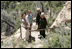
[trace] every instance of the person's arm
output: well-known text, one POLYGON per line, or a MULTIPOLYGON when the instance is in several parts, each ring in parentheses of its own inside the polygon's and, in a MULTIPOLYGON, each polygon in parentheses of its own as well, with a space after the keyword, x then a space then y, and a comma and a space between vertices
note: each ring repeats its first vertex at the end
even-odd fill
POLYGON ((36 26, 38 22, 38 15, 37 13, 36 20, 36 26))
POLYGON ((30 29, 32 26, 32 24, 30 24, 30 29))
POLYGON ((45 25, 49 25, 47 23, 46 17, 45 20, 45 25))
POLYGON ((23 25, 27 28, 26 24, 25 26, 25 22, 22 18, 22 21, 23 25))
POLYGON ((31 14, 31 18, 30 29, 32 26, 33 18, 31 14))
POLYGON ((22 21, 22 22, 25 27, 26 28, 28 27, 26 26, 24 21, 22 21))
POLYGON ((32 24, 30 24, 30 27, 27 27, 30 29, 32 26, 32 24))
POLYGON ((47 24, 47 19, 46 21, 46 26, 47 24))

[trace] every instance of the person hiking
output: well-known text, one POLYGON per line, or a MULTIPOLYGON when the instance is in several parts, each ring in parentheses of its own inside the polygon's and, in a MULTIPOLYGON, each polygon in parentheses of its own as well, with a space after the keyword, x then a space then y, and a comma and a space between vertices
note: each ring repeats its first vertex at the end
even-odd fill
MULTIPOLYGON (((43 12, 42 12, 40 16, 41 17, 39 21, 39 29, 45 29, 47 24, 47 21, 43 12)), ((41 33, 39 34, 45 38, 45 30, 41 30, 40 32, 41 33)))
MULTIPOLYGON (((22 21, 21 26, 24 27, 24 33, 26 33, 26 37, 25 40, 26 41, 28 41, 27 33, 25 32, 27 32, 28 25, 27 27, 28 23, 26 19, 26 14, 22 14, 22 21)), ((22 38, 23 38, 23 37, 22 36, 22 38)))
POLYGON ((33 18, 30 10, 28 10, 28 14, 26 15, 26 19, 28 23, 27 27, 28 27, 29 30, 28 29, 26 33, 27 35, 27 39, 30 43, 31 39, 31 31, 28 31, 31 30, 33 18), (30 35, 30 40, 29 38, 30 35))
POLYGON ((38 24, 39 27, 39 21, 41 12, 39 7, 38 9, 37 7, 37 11, 36 22, 36 26, 38 24))
POLYGON ((22 24, 21 25, 25 27, 26 29, 28 24, 27 22, 25 16, 26 18, 26 14, 22 14, 22 24))
MULTIPOLYGON (((37 11, 36 22, 36 26, 37 24, 39 29, 39 21, 41 12, 39 7, 38 9, 37 7, 37 11)), ((38 36, 40 36, 39 34, 38 36)), ((40 32, 40 34, 41 34, 41 33, 40 32)))

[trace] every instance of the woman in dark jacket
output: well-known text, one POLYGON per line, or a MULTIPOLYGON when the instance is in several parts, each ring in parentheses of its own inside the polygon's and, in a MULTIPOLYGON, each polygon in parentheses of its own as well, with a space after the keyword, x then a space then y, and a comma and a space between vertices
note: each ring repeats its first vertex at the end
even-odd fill
MULTIPOLYGON (((46 28, 47 22, 46 17, 45 19, 44 13, 41 13, 41 17, 39 21, 40 22, 39 25, 39 29, 42 29, 46 28)), ((45 39, 45 30, 41 30, 43 31, 40 31, 40 35, 44 37, 45 39)))

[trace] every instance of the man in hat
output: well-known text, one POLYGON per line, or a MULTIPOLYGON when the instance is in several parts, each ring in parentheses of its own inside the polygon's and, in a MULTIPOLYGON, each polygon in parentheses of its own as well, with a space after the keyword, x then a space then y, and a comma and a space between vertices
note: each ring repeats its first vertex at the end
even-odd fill
MULTIPOLYGON (((37 7, 37 11, 36 22, 36 26, 37 24, 39 29, 39 21, 41 12, 39 7, 38 9, 37 7)), ((40 36, 39 34, 38 36, 40 36)))
MULTIPOLYGON (((41 16, 41 17, 39 21, 39 29, 45 29, 47 24, 47 21, 45 17, 43 11, 40 16, 41 16)), ((44 37, 45 39, 45 30, 41 30, 40 33, 40 35, 44 37)))
POLYGON ((37 12, 36 23, 37 26, 37 23, 39 27, 39 21, 41 12, 39 7, 38 9, 37 7, 37 12))

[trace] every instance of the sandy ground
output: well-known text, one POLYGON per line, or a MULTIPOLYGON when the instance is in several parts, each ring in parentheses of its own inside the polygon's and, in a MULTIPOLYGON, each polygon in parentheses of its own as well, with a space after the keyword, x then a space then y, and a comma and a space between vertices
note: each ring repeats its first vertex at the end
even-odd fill
MULTIPOLYGON (((39 31, 32 31, 31 34, 32 39, 34 42, 36 44, 31 47, 38 48, 41 46, 42 46, 42 44, 38 44, 42 41, 38 38, 39 36, 38 35, 40 34, 39 31)), ((20 27, 16 32, 16 33, 10 36, 3 40, 4 44, 5 43, 8 41, 13 39, 14 38, 19 38, 20 36, 20 27)), ((22 38, 25 42, 26 37, 25 39, 26 35, 26 30, 22 27, 21 28, 22 34, 22 38)), ((36 30, 38 26, 37 26, 35 22, 33 22, 32 29, 32 30, 36 30)), ((30 45, 26 46, 26 48, 30 48, 32 44, 28 44, 30 45)), ((3 37, 2 35, 1 37, 3 37)), ((5 37, 4 36, 4 38, 5 38, 5 37)))
MULTIPOLYGON (((35 45, 32 47, 39 48, 37 47, 42 46, 42 44, 37 44, 38 43, 42 42, 41 41, 38 37, 40 37, 38 35, 40 34, 39 31, 35 31, 31 32, 32 39, 34 42, 35 43, 36 43, 36 45, 35 45)), ((26 34, 26 30, 22 27, 21 26, 22 32, 22 37, 24 40, 25 41, 26 34)), ((32 29, 32 30, 36 30, 38 26, 37 26, 35 22, 33 22, 32 29)), ((14 36, 16 38, 18 38, 20 35, 19 31, 20 33, 20 29, 18 29, 18 30, 14 36)), ((26 46, 26 48, 30 48, 31 45, 27 45, 29 46, 26 46)))

